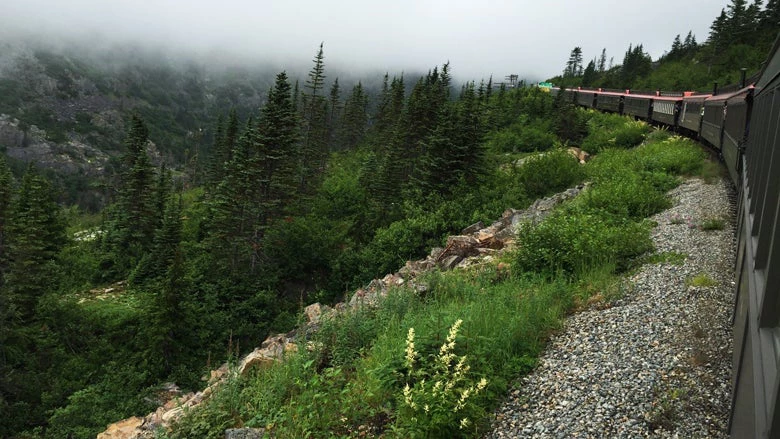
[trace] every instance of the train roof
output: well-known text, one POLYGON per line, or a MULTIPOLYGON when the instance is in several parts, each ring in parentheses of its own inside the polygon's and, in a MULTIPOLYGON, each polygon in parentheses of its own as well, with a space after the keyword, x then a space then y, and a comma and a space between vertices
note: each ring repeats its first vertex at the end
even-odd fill
POLYGON ((746 94, 751 91, 755 88, 753 84, 736 91, 730 93, 726 93, 712 96, 705 101, 706 103, 713 102, 719 102, 726 101, 734 97, 746 94))

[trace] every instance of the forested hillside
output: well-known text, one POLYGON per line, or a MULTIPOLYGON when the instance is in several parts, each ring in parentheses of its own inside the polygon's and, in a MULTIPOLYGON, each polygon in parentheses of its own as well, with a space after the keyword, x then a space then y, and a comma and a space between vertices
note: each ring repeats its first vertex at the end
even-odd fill
MULTIPOLYGON (((651 129, 644 123, 582 111, 540 89, 497 86, 491 79, 454 85, 449 62, 421 74, 388 72, 379 82, 338 80, 327 64, 323 44, 314 53, 309 72, 297 80, 287 71, 212 69, 126 52, 98 56, 3 45, 0 63, 0 437, 89 438, 119 419, 147 413, 164 402, 173 382, 186 391, 201 388, 204 373, 251 350, 271 333, 295 329, 303 306, 314 302, 335 303, 353 290, 444 244, 446 236, 479 221, 490 224, 507 208, 523 208, 540 198, 591 179, 592 194, 529 235, 532 244, 506 258, 511 270, 490 267, 482 274, 432 278, 430 294, 399 299, 383 311, 369 311, 328 327, 318 337, 325 349, 304 352, 274 379, 280 385, 269 394, 246 382, 233 383, 241 396, 222 394, 211 409, 171 434, 177 437, 220 437, 225 427, 246 423, 277 427, 284 437, 325 436, 332 431, 357 435, 359 426, 370 426, 375 433, 477 435, 482 422, 472 417, 460 431, 451 410, 418 425, 419 407, 404 404, 405 397, 426 399, 425 377, 432 376, 438 346, 458 342, 458 357, 468 354, 482 380, 461 383, 486 394, 469 412, 478 417, 502 394, 513 375, 528 368, 563 314, 614 284, 614 274, 631 267, 633 258, 649 250, 644 217, 666 206, 663 194, 687 174, 713 175, 701 151, 689 142, 662 132, 651 135, 651 146, 635 153, 623 151, 645 142, 651 129), (574 145, 605 157, 584 167, 565 150, 574 145), (346 416, 335 405, 312 411, 324 400, 355 409, 346 416), (410 325, 416 325, 420 339, 408 334, 406 365, 401 355, 410 325), (497 293, 488 313, 484 291, 497 293), (461 309, 467 309, 462 334, 457 323, 461 309), (498 308, 504 320, 487 321, 498 308)), ((655 70, 639 46, 631 47, 623 66, 608 68, 603 60, 584 70, 576 53, 561 81, 615 87, 659 84, 675 74, 672 65, 693 73, 678 86, 705 86, 713 78, 732 83, 738 73, 729 55, 762 51, 777 3, 741 22, 750 9, 735 0, 703 46, 691 38, 677 46, 655 70), (743 41, 735 37, 753 25, 764 30, 743 41), (709 65, 706 80, 693 74, 709 65)))
POLYGON ((777 36, 777 30, 780 26, 780 1, 768 0, 765 6, 763 0, 754 0, 751 4, 746 0, 731 0, 711 25, 709 34, 702 43, 696 40, 702 37, 689 32, 684 36, 675 36, 668 51, 658 59, 654 60, 645 51, 641 42, 631 43, 622 58, 607 53, 606 49, 585 64, 585 56, 580 46, 573 48, 562 74, 548 80, 557 85, 611 88, 615 89, 660 90, 680 91, 684 90, 711 91, 715 82, 722 86, 736 84, 740 79, 740 69, 744 68, 748 77, 759 72, 767 54, 777 36))
MULTIPOLYGON (((98 187, 106 206, 99 215, 58 207, 62 182, 55 173, 55 187, 36 166, 26 166, 17 178, 10 170, 20 162, 12 157, 2 162, 3 201, 0 205, 0 299, 2 303, 2 436, 27 435, 90 437, 110 422, 151 408, 160 385, 168 380, 193 389, 206 368, 257 345, 271 331, 291 330, 301 304, 339 299, 346 291, 440 244, 445 235, 475 221, 494 218, 508 205, 518 206, 550 190, 560 189, 574 181, 564 173, 551 188, 516 185, 525 175, 500 169, 501 163, 514 161, 520 151, 546 150, 558 142, 557 131, 573 142, 584 134, 584 123, 573 109, 557 111, 550 96, 537 89, 506 90, 485 82, 454 88, 447 63, 418 78, 389 74, 374 97, 360 82, 344 91, 336 79, 327 85, 324 52, 320 46, 306 80, 296 84, 282 71, 263 92, 260 84, 242 94, 249 99, 266 96, 259 111, 248 111, 229 98, 211 108, 234 106, 209 122, 215 135, 203 140, 195 166, 185 153, 205 112, 203 102, 181 102, 161 92, 153 98, 145 86, 129 84, 127 94, 103 102, 105 109, 91 108, 83 126, 68 123, 66 109, 92 103, 83 83, 94 82, 94 89, 111 86, 90 78, 70 58, 31 54, 36 63, 69 63, 68 74, 37 97, 63 92, 37 121, 47 142, 63 141, 57 136, 104 146, 113 172, 98 187), (128 104, 131 117, 101 132, 95 121, 121 119, 121 103, 128 104)), ((17 76, 2 83, 20 97, 3 108, 14 118, 32 123, 34 93, 17 76)), ((151 90, 177 89, 182 76, 162 73, 151 90)))

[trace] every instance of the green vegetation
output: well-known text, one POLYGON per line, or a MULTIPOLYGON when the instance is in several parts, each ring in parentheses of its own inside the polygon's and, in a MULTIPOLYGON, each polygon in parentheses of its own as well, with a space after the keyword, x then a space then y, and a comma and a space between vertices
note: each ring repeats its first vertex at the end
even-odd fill
MULTIPOLYGON (((531 369, 548 336, 571 310, 610 301, 624 294, 616 275, 636 265, 651 247, 647 217, 670 205, 664 194, 688 175, 714 175, 704 153, 692 142, 621 117, 580 110, 536 88, 494 89, 491 83, 467 83, 455 94, 448 63, 416 78, 387 75, 376 97, 359 82, 342 98, 342 83, 326 83, 325 56, 320 46, 307 79, 298 84, 281 72, 272 83, 236 81, 202 105, 210 90, 194 71, 183 79, 165 67, 143 71, 117 69, 116 76, 124 91, 115 97, 139 103, 123 124, 124 139, 81 111, 64 121, 62 114, 34 103, 19 84, 0 81, 0 108, 40 126, 59 141, 75 134, 110 138, 106 147, 122 153, 109 162, 106 183, 51 178, 16 163, 0 162, 0 437, 92 437, 112 421, 146 413, 157 406, 162 384, 173 381, 188 391, 200 386, 203 372, 242 355, 271 333, 293 330, 302 306, 317 301, 332 303, 371 279, 399 269, 406 260, 419 258, 470 223, 494 221, 507 207, 524 208, 535 200, 589 180, 589 190, 539 224, 522 226, 522 245, 498 266, 487 265, 470 271, 428 274, 426 294, 395 290, 379 309, 358 309, 326 322, 283 363, 226 383, 202 409, 190 412, 169 437, 222 437, 227 426, 265 426, 278 437, 477 437, 485 426, 485 417, 517 374, 531 369), (87 211, 55 204, 59 191, 87 188, 100 194, 87 211), (268 87, 265 103, 255 114, 235 103, 268 87), (565 150, 566 145, 580 145, 597 156, 584 167, 565 150), (159 168, 150 158, 150 140, 164 153, 159 168), (202 129, 213 117, 214 129, 202 129)), ((57 83, 57 100, 78 100, 80 78, 89 78, 100 91, 114 90, 99 72, 69 58, 40 52, 34 56, 57 83)), ((576 55, 571 73, 579 75, 576 55)))
POLYGON ((659 253, 654 253, 642 258, 642 263, 655 264, 661 264, 682 265, 686 259, 687 255, 681 253, 675 252, 657 252, 659 253))
POLYGON ((657 60, 657 66, 653 67, 653 61, 640 44, 631 44, 623 56, 622 63, 615 65, 607 61, 606 49, 602 50, 600 56, 593 58, 583 69, 583 54, 581 47, 575 47, 570 54, 562 75, 547 80, 558 85, 644 90, 668 90, 672 91, 693 90, 704 92, 712 90, 714 82, 721 86, 735 84, 740 80, 740 69, 745 68, 748 76, 758 72, 777 35, 777 30, 780 23, 780 2, 769 0, 764 7, 762 1, 730 0, 719 16, 712 23, 706 42, 698 43, 696 36, 689 32, 683 39, 679 34, 675 37, 669 50, 657 60))
POLYGON ((686 285, 694 287, 704 287, 704 288, 717 286, 718 282, 712 278, 712 277, 705 273, 700 273, 686 280, 686 285))
MULTIPOLYGON (((677 184, 681 169, 692 172, 700 168, 705 156, 694 143, 679 138, 666 138, 667 149, 650 144, 628 150, 607 149, 584 168, 593 182, 586 194, 574 200, 537 226, 526 226, 520 234, 522 245, 498 265, 490 264, 471 270, 428 274, 429 291, 422 295, 401 288, 392 292, 379 308, 359 308, 324 321, 320 330, 285 361, 228 382, 205 406, 186 415, 169 435, 174 438, 221 437, 225 428, 237 425, 265 427, 277 437, 379 436, 390 437, 477 437, 486 425, 485 414, 491 410, 515 375, 531 369, 550 332, 559 327, 562 318, 573 309, 592 303, 619 298, 622 293, 615 275, 632 266, 632 260, 651 249, 648 223, 642 218, 665 207, 663 192, 677 184), (639 178, 649 189, 635 197, 617 187, 639 178), (601 202, 606 193, 613 194, 609 204, 601 202), (440 390, 449 383, 453 386, 451 394, 440 390), (676 162, 670 174, 665 160, 676 162), (507 275, 506 264, 511 264, 511 275, 507 275), (654 156, 663 149, 664 157, 654 156)), ((677 261, 685 255, 669 255, 662 259, 677 261)))
POLYGON ((699 226, 703 231, 709 231, 722 230, 725 228, 726 220, 719 218, 706 218, 702 220, 699 226))

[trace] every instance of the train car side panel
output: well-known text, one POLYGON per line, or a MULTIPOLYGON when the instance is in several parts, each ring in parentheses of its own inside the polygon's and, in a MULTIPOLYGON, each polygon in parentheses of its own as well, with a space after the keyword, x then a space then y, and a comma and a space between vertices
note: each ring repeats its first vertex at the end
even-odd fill
POLYGON ((725 107, 725 102, 721 100, 711 102, 707 100, 704 104, 704 111, 700 135, 705 140, 716 149, 721 149, 721 139, 723 120, 723 115, 725 107))
POLYGON ((683 99, 683 104, 679 121, 679 126, 680 126, 690 131, 698 134, 701 128, 702 114, 704 101, 708 96, 696 96, 694 97, 687 97, 683 99))
POLYGON ((652 97, 646 96, 636 96, 624 95, 624 102, 623 113, 627 115, 634 116, 643 119, 649 119, 651 113, 652 103, 652 97))
POLYGON ((596 103, 596 108, 601 110, 613 112, 620 113, 621 111, 622 96, 616 94, 612 94, 598 93, 596 103))
POLYGON ((583 91, 577 91, 577 103, 582 106, 590 108, 594 108, 595 94, 594 92, 583 91))
POLYGON ((659 99, 658 98, 654 100, 652 110, 652 120, 658 122, 668 125, 673 127, 677 125, 677 121, 681 100, 659 99))

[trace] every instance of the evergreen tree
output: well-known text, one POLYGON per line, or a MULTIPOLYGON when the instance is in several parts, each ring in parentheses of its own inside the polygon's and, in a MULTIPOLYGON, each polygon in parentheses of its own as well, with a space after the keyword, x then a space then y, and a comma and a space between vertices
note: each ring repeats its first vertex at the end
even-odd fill
POLYGON ((636 46, 630 45, 625 55, 621 69, 621 88, 631 88, 637 79, 650 73, 652 60, 649 55, 644 52, 642 43, 636 46))
POLYGON ((563 75, 566 78, 581 76, 583 71, 582 66, 583 59, 581 47, 577 46, 571 51, 570 56, 566 64, 563 75))
POLYGON ((297 146, 299 121, 291 98, 290 87, 286 73, 281 71, 276 77, 275 84, 269 93, 268 101, 262 109, 257 128, 258 134, 253 161, 256 182, 258 186, 258 202, 262 210, 259 220, 259 226, 264 229, 272 219, 283 213, 283 206, 293 200, 296 190, 296 163, 298 156, 297 146))
POLYGON ((209 236, 205 243, 214 260, 213 269, 226 269, 231 275, 246 267, 252 250, 249 242, 258 215, 253 214, 258 207, 255 202, 255 189, 257 185, 251 163, 257 139, 254 122, 250 119, 245 130, 239 137, 231 155, 231 160, 226 166, 225 177, 216 188, 208 207, 209 213, 209 236))
POLYGON ((425 191, 449 195, 461 181, 472 183, 476 181, 482 173, 483 155, 482 139, 484 131, 479 115, 475 88, 475 84, 472 82, 465 85, 458 102, 445 105, 441 109, 436 126, 424 141, 425 153, 421 160, 418 182, 418 186, 425 191))
POLYGON ((606 53, 606 48, 603 48, 602 52, 599 58, 598 65, 598 71, 601 75, 605 72, 606 68, 606 62, 607 58, 606 53))
POLYGON ((351 93, 345 105, 344 115, 340 130, 339 143, 342 149, 354 149, 364 137, 367 128, 368 118, 367 110, 368 102, 368 97, 359 81, 353 88, 351 93))
POLYGON ((0 288, 2 288, 3 282, 3 276, 6 266, 6 245, 7 229, 10 218, 10 211, 13 188, 13 177, 5 159, 4 155, 0 154, 0 288))
POLYGON ((166 204, 162 225, 155 235, 154 247, 147 261, 150 278, 154 282, 149 290, 148 308, 146 314, 149 321, 146 327, 147 352, 145 357, 156 377, 166 377, 173 371, 173 367, 181 360, 182 346, 186 337, 182 329, 188 326, 185 323, 186 317, 181 307, 182 295, 186 288, 184 280, 184 263, 180 246, 182 229, 181 196, 178 200, 170 199, 166 204))
POLYGON ((588 64, 584 71, 582 78, 582 86, 588 87, 593 85, 597 77, 595 60, 591 60, 588 64))
POLYGON ((728 17, 725 9, 722 9, 720 15, 715 19, 710 27, 710 32, 708 42, 713 47, 716 52, 719 47, 722 49, 727 43, 725 40, 728 17))
POLYGON ((373 117, 374 122, 374 126, 372 133, 376 138, 381 139, 382 135, 387 133, 388 129, 392 124, 389 115, 390 106, 392 97, 391 93, 388 73, 384 73, 383 82, 378 101, 376 112, 373 117))
POLYGON ((775 31, 780 27, 780 0, 768 0, 765 9, 761 14, 759 19, 761 28, 770 32, 775 31))
POLYGON ((125 142, 126 152, 123 157, 118 192, 118 200, 109 213, 109 224, 103 238, 107 252, 101 266, 104 280, 113 280, 123 277, 138 263, 140 259, 151 247, 159 217, 155 211, 154 188, 154 170, 147 154, 148 129, 139 116, 133 114, 125 142))
POLYGON ((683 51, 687 54, 696 49, 698 45, 695 37, 692 33, 692 31, 689 31, 683 43, 682 47, 683 51))
POLYGON ((680 34, 677 34, 672 44, 671 49, 668 53, 667 56, 668 59, 676 59, 682 54, 683 48, 683 44, 681 39, 680 34))
POLYGON ((318 51, 313 61, 314 65, 311 70, 305 83, 303 97, 303 117, 304 127, 303 144, 300 152, 299 183, 300 191, 304 193, 311 192, 315 184, 324 168, 324 163, 328 153, 327 148, 327 102, 323 94, 324 81, 326 77, 324 73, 324 66, 323 43, 321 43, 318 51))
POLYGON ((227 155, 225 149, 223 147, 225 124, 223 115, 220 114, 215 125, 213 142, 210 153, 211 155, 208 164, 206 189, 212 187, 220 181, 223 177, 222 172, 224 168, 224 164, 227 160, 227 155))
POLYGON ((17 195, 12 203, 10 220, 7 227, 7 241, 6 254, 9 264, 5 278, 4 293, 17 313, 17 317, 23 322, 30 322, 34 315, 35 308, 41 296, 57 285, 57 270, 55 257, 65 242, 65 228, 49 182, 37 173, 36 169, 30 164, 23 177, 17 195))
POLYGON ((340 88, 338 79, 337 77, 331 87, 329 99, 328 118, 328 142, 329 150, 334 150, 338 148, 337 144, 338 140, 337 134, 340 127, 341 113, 342 107, 340 95, 340 88))

